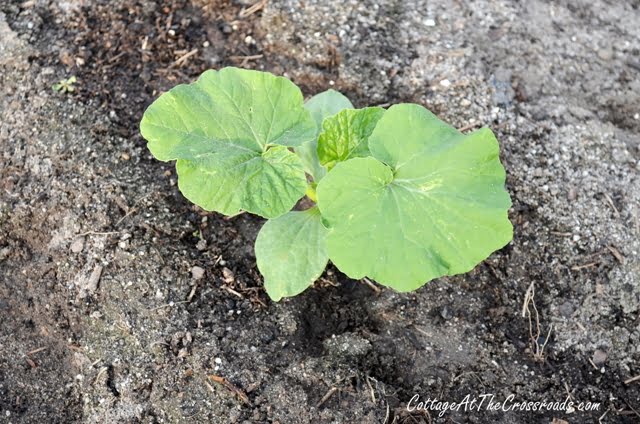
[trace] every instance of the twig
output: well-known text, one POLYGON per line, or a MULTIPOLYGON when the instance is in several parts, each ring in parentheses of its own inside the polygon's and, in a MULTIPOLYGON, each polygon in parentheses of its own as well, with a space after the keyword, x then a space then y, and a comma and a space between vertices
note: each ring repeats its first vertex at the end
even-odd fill
POLYGON ((365 283, 368 286, 378 295, 383 291, 378 287, 370 280, 367 277, 363 277, 361 281, 365 283))
POLYGON ((247 395, 240 389, 223 377, 215 375, 207 375, 210 380, 223 386, 229 390, 237 396, 243 403, 248 404, 250 403, 247 395))
POLYGON ((27 356, 33 355, 37 353, 41 352, 49 348, 47 347, 40 347, 42 348, 35 349, 31 351, 26 353, 27 356))
POLYGON ((541 331, 539 319, 539 313, 536 306, 534 298, 535 296, 535 287, 534 282, 532 282, 526 292, 522 310, 523 317, 528 317, 529 324, 530 340, 531 347, 534 352, 534 360, 542 362, 544 361, 544 351, 549 340, 553 326, 550 327, 544 342, 540 347, 539 340, 541 335, 541 331), (534 333, 534 328, 533 315, 528 305, 532 305, 535 316, 535 336, 534 333))
POLYGON ((624 381, 625 382, 623 383, 627 385, 640 380, 640 375, 636 375, 638 376, 632 377, 624 381))
POLYGON ((196 48, 183 55, 173 62, 173 64, 169 67, 177 67, 181 66, 185 63, 187 59, 193 56, 198 53, 198 49, 196 48))
POLYGON ((90 235, 110 235, 119 234, 122 232, 121 231, 101 232, 92 231, 88 231, 88 232, 77 234, 76 237, 80 237, 90 235))
POLYGON ((198 285, 196 282, 195 284, 193 284, 192 288, 186 300, 186 302, 191 302, 196 292, 198 285))
POLYGON ((475 122, 466 125, 458 129, 459 132, 464 132, 478 127, 482 126, 482 122, 475 122))
POLYGON ((243 9, 239 14, 239 18, 245 18, 257 12, 265 7, 269 0, 260 0, 248 8, 247 9, 243 9))
POLYGON ((319 408, 328 400, 338 391, 338 388, 336 387, 331 387, 328 391, 316 405, 316 408, 319 408))
POLYGON ((632 406, 631 405, 626 399, 623 399, 623 400, 632 411, 639 417, 640 417, 640 413, 632 406))
MULTIPOLYGON (((372 377, 368 376, 366 378, 366 382, 370 390, 372 400, 372 404, 373 402, 375 405, 376 401, 375 392, 370 382, 370 379, 374 379, 372 377)), ((375 382, 375 379, 374 380, 375 382)))
POLYGON ((597 262, 591 262, 586 264, 573 266, 572 265, 571 270, 576 271, 596 266, 600 263, 596 261, 597 262))
POLYGON ((611 245, 610 244, 607 248, 612 254, 615 258, 620 264, 624 264, 624 258, 617 248, 611 245))
POLYGON ((230 56, 229 59, 235 61, 241 61, 239 65, 241 67, 246 67, 249 62, 248 61, 261 59, 264 55, 260 54, 256 55, 244 56, 230 56))
POLYGON ((239 56, 237 55, 229 56, 230 61, 231 60, 238 61, 242 61, 257 60, 262 58, 265 56, 262 54, 258 54, 256 55, 239 56))
POLYGON ((609 193, 603 193, 604 196, 606 201, 613 210, 615 213, 615 215, 619 215, 620 214, 614 203, 612 199, 608 194, 609 193))
POLYGON ((234 215, 224 216, 223 219, 224 221, 228 221, 238 216, 242 215, 246 213, 246 211, 241 211, 234 215))
POLYGON ((241 299, 245 299, 245 297, 240 293, 229 287, 225 285, 221 287, 223 289, 231 294, 235 295, 236 296, 241 299))

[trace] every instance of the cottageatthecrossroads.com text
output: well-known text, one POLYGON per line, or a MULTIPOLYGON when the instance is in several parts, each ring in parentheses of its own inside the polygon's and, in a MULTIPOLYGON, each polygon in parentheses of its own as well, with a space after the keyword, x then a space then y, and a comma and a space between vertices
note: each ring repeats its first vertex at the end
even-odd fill
POLYGON ((495 394, 481 394, 474 396, 467 394, 460 402, 452 402, 442 401, 436 398, 420 399, 419 395, 415 394, 411 399, 407 405, 408 412, 419 411, 438 412, 438 417, 443 417, 447 412, 456 411, 472 412, 473 411, 501 411, 505 412, 514 411, 540 412, 549 411, 562 411, 567 413, 571 413, 575 411, 599 411, 600 407, 600 403, 594 402, 578 402, 567 398, 563 401, 549 402, 551 401, 516 401, 513 394, 508 396, 502 401, 496 399, 495 394))

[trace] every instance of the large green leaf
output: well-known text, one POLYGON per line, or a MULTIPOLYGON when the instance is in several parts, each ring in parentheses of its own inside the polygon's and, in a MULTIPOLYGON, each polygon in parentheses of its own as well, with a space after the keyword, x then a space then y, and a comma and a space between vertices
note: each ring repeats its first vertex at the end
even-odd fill
MULTIPOLYGON (((311 114, 317 125, 317 134, 321 131, 323 119, 332 116, 345 109, 353 109, 352 103, 342 94, 332 89, 330 89, 312 97, 305 103, 305 107, 311 114)), ((317 183, 326 173, 326 168, 321 165, 318 159, 317 152, 317 140, 315 137, 312 141, 308 142, 303 145, 296 148, 296 152, 300 157, 304 164, 307 171, 314 179, 317 183)))
POLYGON ((187 199, 207 210, 214 210, 227 215, 233 215, 243 210, 268 218, 273 218, 288 212, 304 194, 307 185, 303 167, 298 157, 283 146, 274 146, 263 154, 247 151, 226 149, 224 154, 204 154, 193 160, 177 160, 178 183, 180 190, 187 199))
POLYGON ((148 142, 148 148, 156 158, 163 161, 178 160, 179 186, 187 198, 205 209, 230 214, 245 210, 267 217, 275 217, 287 212, 304 193, 305 180, 303 164, 292 153, 282 146, 296 147, 313 140, 317 131, 315 123, 309 112, 304 108, 302 95, 298 87, 285 78, 262 72, 232 68, 225 68, 219 71, 205 71, 194 84, 177 86, 161 96, 146 110, 141 123, 141 133, 148 142))
POLYGON ((368 140, 378 121, 384 113, 384 109, 376 106, 357 110, 346 109, 333 116, 327 118, 323 121, 322 130, 319 136, 317 151, 320 164, 330 169, 338 162, 345 161, 351 158, 369 156, 368 140))
POLYGON ((299 294, 312 284, 322 273, 327 264, 328 260, 326 236, 328 230, 321 224, 321 218, 318 208, 314 207, 305 211, 292 211, 275 219, 267 221, 259 232, 255 245, 255 252, 258 267, 264 278, 265 289, 271 298, 276 302, 282 298, 299 294))
POLYGON ((367 276, 400 291, 414 290, 433 278, 467 272, 493 252, 508 243, 512 237, 512 227, 506 215, 512 201, 504 188, 505 172, 499 160, 499 146, 490 129, 482 129, 465 136, 444 123, 422 106, 401 103, 386 110, 369 139, 369 149, 373 157, 357 158, 337 164, 317 186, 318 205, 330 229, 328 240, 329 257, 338 268, 349 276, 357 279, 367 276))

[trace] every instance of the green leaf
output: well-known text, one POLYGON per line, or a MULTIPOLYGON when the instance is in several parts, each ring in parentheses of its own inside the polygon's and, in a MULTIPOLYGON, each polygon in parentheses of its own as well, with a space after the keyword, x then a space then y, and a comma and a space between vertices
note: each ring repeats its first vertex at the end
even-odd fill
POLYGON ((333 116, 326 118, 322 125, 322 131, 319 136, 317 151, 320 164, 330 169, 338 162, 346 161, 351 158, 369 156, 369 150, 367 142, 377 123, 384 113, 384 109, 376 106, 363 109, 355 110, 344 110, 333 116))
MULTIPOLYGON (((322 123, 325 118, 332 116, 345 109, 353 109, 352 103, 342 94, 332 89, 330 89, 312 97, 305 103, 305 107, 311 114, 317 125, 317 133, 319 133, 322 127, 322 123)), ((302 160, 308 173, 318 182, 326 173, 326 169, 319 162, 317 155, 317 139, 315 139, 297 148, 296 152, 302 160)))
POLYGON ((320 130, 323 122, 325 118, 332 116, 345 109, 353 109, 354 107, 347 97, 335 90, 329 89, 312 97, 305 103, 305 107, 311 114, 317 125, 318 133, 320 130))
POLYGON ((321 218, 318 208, 316 207, 303 211, 292 211, 275 219, 267 221, 259 232, 255 245, 255 250, 257 265, 264 278, 265 289, 271 298, 276 302, 282 298, 299 294, 312 284, 323 273, 328 261, 326 242, 327 229, 321 224, 321 218))
POLYGON ((414 290, 433 278, 467 272, 493 252, 507 244, 512 238, 512 226, 506 213, 511 204, 510 197, 504 188, 505 172, 499 160, 499 146, 490 129, 482 129, 465 136, 439 120, 430 112, 419 105, 401 104, 386 110, 369 139, 369 149, 373 157, 357 158, 337 164, 317 186, 318 205, 330 230, 328 237, 328 249, 330 258, 338 268, 352 278, 359 279, 367 276, 400 291, 414 290))
POLYGON ((193 160, 177 160, 178 183, 180 190, 187 199, 207 210, 213 210, 228 215, 234 215, 243 210, 268 218, 274 218, 288 212, 304 194, 307 184, 302 164, 296 155, 283 146, 274 146, 262 154, 240 149, 227 149, 223 152, 204 154, 193 160))
POLYGON ((186 197, 205 209, 232 215, 243 209, 269 218, 278 216, 289 210, 304 193, 305 178, 303 165, 297 157, 283 146, 296 147, 313 140, 317 131, 313 118, 304 107, 302 93, 290 80, 267 73, 235 68, 225 68, 219 71, 205 71, 194 84, 177 86, 161 96, 146 110, 141 123, 141 133, 148 142, 148 148, 157 159, 165 161, 178 160, 179 187, 186 197))

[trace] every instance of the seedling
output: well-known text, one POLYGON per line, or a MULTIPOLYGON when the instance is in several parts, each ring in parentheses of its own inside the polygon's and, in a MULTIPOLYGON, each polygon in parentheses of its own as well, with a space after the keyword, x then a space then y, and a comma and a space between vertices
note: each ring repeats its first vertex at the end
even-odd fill
POLYGON ((52 89, 55 91, 65 93, 71 93, 75 91, 75 89, 74 85, 77 81, 76 77, 72 76, 67 79, 61 79, 58 83, 54 84, 53 83, 52 89))
POLYGON ((361 279, 367 277, 402 292, 414 290, 435 278, 467 272, 512 239, 512 226, 506 214, 512 202, 505 188, 505 171, 500 162, 498 141, 487 127, 464 135, 418 104, 397 104, 386 110, 376 107, 355 110, 347 98, 332 89, 303 102, 301 90, 289 80, 269 73, 233 68, 205 71, 194 84, 176 86, 151 104, 142 118, 141 131, 152 154, 161 161, 176 161, 179 188, 186 198, 206 210, 233 215, 245 210, 268 219, 258 234, 255 246, 257 265, 264 278, 265 290, 274 301, 301 293, 321 275, 329 260, 350 278, 361 279), (315 206, 300 211, 292 209, 305 194, 315 206))

